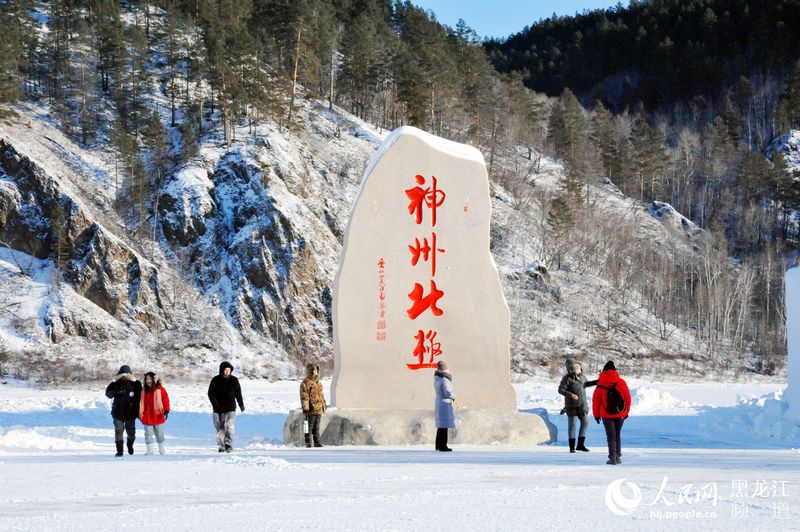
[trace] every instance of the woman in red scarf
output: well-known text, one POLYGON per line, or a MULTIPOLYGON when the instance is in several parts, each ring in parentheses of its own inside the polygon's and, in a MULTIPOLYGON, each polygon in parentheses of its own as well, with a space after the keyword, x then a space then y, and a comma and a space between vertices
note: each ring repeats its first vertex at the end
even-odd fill
POLYGON ((170 409, 169 397, 161 379, 157 379, 155 373, 149 371, 144 377, 144 388, 141 394, 139 410, 139 417, 144 426, 147 455, 152 455, 154 439, 157 443, 160 455, 165 454, 163 425, 167 419, 170 409))

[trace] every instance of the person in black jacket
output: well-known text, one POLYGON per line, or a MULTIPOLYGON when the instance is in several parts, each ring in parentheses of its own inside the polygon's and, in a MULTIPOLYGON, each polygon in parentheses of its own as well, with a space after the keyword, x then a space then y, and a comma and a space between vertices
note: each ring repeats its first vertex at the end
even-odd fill
POLYGON ((142 388, 141 384, 133 375, 128 365, 122 365, 112 382, 107 387, 104 395, 113 400, 111 414, 113 418, 115 430, 116 456, 119 457, 123 456, 123 432, 127 432, 127 449, 129 454, 134 454, 133 444, 135 439, 135 423, 139 413, 140 400, 142 388))
POLYGON ((581 451, 587 452, 590 450, 584 446, 587 428, 587 415, 589 410, 585 387, 597 386, 597 380, 588 381, 582 370, 581 364, 569 357, 565 363, 567 372, 562 379, 557 392, 565 397, 565 406, 561 413, 566 413, 568 417, 568 431, 570 452, 581 451), (576 418, 580 421, 579 435, 576 448, 575 432, 576 418))
POLYGON ((208 391, 208 396, 213 408, 213 421, 217 434, 218 451, 231 453, 233 447, 233 442, 237 401, 241 412, 245 411, 240 385, 238 379, 232 375, 233 365, 226 361, 220 364, 219 374, 212 378, 208 391))

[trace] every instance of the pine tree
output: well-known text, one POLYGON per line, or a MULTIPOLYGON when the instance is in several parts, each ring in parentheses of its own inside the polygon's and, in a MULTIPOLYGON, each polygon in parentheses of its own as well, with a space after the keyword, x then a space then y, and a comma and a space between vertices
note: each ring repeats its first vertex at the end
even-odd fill
POLYGON ((554 244, 554 253, 557 266, 560 270, 562 264, 564 244, 569 238, 569 234, 574 225, 574 219, 568 198, 564 196, 560 196, 553 199, 547 214, 546 222, 553 232, 554 244))
POLYGON ((235 113, 237 108, 241 103, 242 73, 244 64, 252 50, 253 41, 245 23, 251 16, 252 3, 248 0, 219 0, 216 4, 209 6, 202 14, 203 39, 205 44, 211 86, 217 91, 222 109, 222 122, 225 141, 227 146, 231 146, 234 140, 235 113))
POLYGON ((776 119, 778 130, 783 133, 787 132, 791 129, 800 129, 800 60, 796 60, 794 67, 785 91, 781 97, 776 113, 776 119))
POLYGON ((81 18, 76 22, 76 44, 78 88, 79 102, 77 112, 77 119, 81 135, 81 141, 84 146, 88 145, 95 139, 100 123, 98 112, 97 77, 97 61, 92 48, 92 30, 85 19, 81 18))
POLYGON ((46 91, 50 99, 50 103, 64 130, 70 135, 74 130, 73 115, 70 109, 70 99, 73 87, 73 72, 70 51, 70 36, 72 32, 75 14, 66 0, 57 0, 51 3, 50 15, 47 22, 48 32, 45 38, 43 51, 44 55, 43 60, 46 83, 46 91))
POLYGON ((640 116, 635 120, 631 133, 631 145, 633 174, 638 182, 640 200, 653 199, 656 194, 656 186, 669 164, 669 155, 665 143, 665 137, 659 129, 652 127, 640 116))
POLYGON ((165 37, 166 41, 166 57, 168 72, 168 79, 166 85, 166 93, 170 100, 170 127, 176 127, 176 121, 177 101, 180 95, 180 89, 178 85, 178 63, 181 58, 181 35, 184 29, 182 22, 177 11, 173 6, 169 6, 166 15, 166 33, 165 37))
POLYGON ((0 33, 3 37, 0 41, 0 103, 9 104, 15 104, 20 94, 19 63, 22 46, 19 34, 16 30, 16 22, 13 16, 12 6, 7 4, 0 4, 0 33))
POLYGON ((129 125, 135 136, 140 132, 146 119, 146 114, 143 103, 143 94, 147 86, 148 74, 147 66, 148 58, 148 42, 144 29, 135 24, 127 28, 125 33, 126 43, 129 51, 128 60, 128 68, 125 73, 127 92, 124 108, 130 115, 129 125))
POLYGON ((614 163, 617 149, 614 134, 613 117, 606 107, 600 102, 596 102, 595 109, 592 117, 590 138, 598 148, 607 177, 614 175, 615 164, 614 163))
POLYGON ((116 92, 114 96, 114 100, 120 100, 121 96, 117 93, 122 90, 122 74, 125 55, 124 34, 124 26, 121 18, 120 3, 114 0, 93 0, 91 10, 94 16, 93 27, 96 34, 96 44, 99 61, 99 68, 102 91, 109 94, 112 89, 116 92))
POLYGON ((379 21, 374 13, 369 10, 358 15, 351 23, 342 38, 342 56, 341 73, 339 77, 339 90, 341 94, 347 97, 351 104, 350 108, 353 113, 363 119, 367 119, 367 112, 370 107, 377 92, 377 71, 381 64, 383 53, 378 28, 379 21))
POLYGON ((188 114, 184 119, 180 127, 181 140, 180 149, 180 157, 181 161, 186 162, 198 154, 198 144, 197 131, 194 124, 195 124, 196 120, 192 118, 191 114, 188 114))
POLYGON ((20 96, 20 89, 25 78, 32 75, 33 66, 31 50, 35 48, 37 40, 37 32, 33 31, 33 24, 29 14, 31 10, 31 2, 27 0, 18 0, 14 2, 0 3, 0 59, 0 103, 14 104, 20 96))
POLYGON ((51 222, 53 231, 52 248, 52 254, 58 274, 58 279, 62 278, 66 270, 70 256, 68 230, 69 232, 69 226, 62 198, 59 198, 55 203, 51 222))
POLYGON ((149 151, 149 180, 152 185, 157 191, 161 181, 166 174, 171 164, 170 156, 167 147, 167 132, 163 125, 157 112, 153 111, 148 122, 145 132, 146 146, 149 151))
POLYGON ((584 110, 572 92, 567 88, 562 93, 552 111, 550 123, 548 128, 550 136, 553 142, 556 155, 569 163, 577 164, 586 136, 587 126, 584 110))

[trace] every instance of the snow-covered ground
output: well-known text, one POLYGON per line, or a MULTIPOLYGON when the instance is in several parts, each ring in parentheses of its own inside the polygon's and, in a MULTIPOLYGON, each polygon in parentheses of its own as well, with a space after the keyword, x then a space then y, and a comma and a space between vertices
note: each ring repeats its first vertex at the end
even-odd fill
POLYGON ((439 453, 421 446, 302 449, 282 444, 282 427, 288 410, 297 406, 297 382, 242 381, 247 411, 237 418, 236 451, 230 456, 216 453, 204 382, 168 386, 173 408, 166 427, 168 455, 145 457, 143 435, 139 426, 135 455, 114 459, 109 401, 103 396, 104 382, 79 388, 39 390, 12 381, 0 386, 0 530, 300 530, 555 530, 591 528, 597 530, 704 529, 797 530, 800 511, 800 426, 787 421, 780 396, 786 383, 656 383, 631 380, 635 405, 623 431, 623 466, 605 466, 604 434, 592 420, 586 442, 592 452, 569 454, 566 448, 566 417, 558 415, 562 402, 552 381, 515 383, 520 411, 544 407, 560 431, 558 444, 526 447, 458 445, 453 453, 439 453))

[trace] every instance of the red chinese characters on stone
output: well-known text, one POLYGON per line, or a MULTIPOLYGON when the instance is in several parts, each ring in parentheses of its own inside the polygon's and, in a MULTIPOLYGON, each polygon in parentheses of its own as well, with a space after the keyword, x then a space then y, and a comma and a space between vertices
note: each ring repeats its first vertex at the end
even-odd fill
POLYGON ((427 237, 424 237, 422 244, 417 237, 414 245, 409 245, 408 248, 412 256, 411 262, 412 266, 416 266, 419 261, 420 257, 426 262, 428 262, 430 257, 431 271, 431 277, 435 276, 436 272, 436 257, 437 253, 443 253, 446 251, 442 248, 438 248, 436 241, 437 237, 435 232, 433 231, 430 244, 427 237))
POLYGON ((412 355, 419 361, 414 364, 407 364, 407 367, 412 370, 428 368, 435 368, 434 358, 442 354, 441 343, 435 341, 438 332, 428 330, 426 333, 419 329, 414 339, 418 341, 412 355))
POLYGON ((414 215, 416 224, 421 224, 423 219, 423 207, 428 207, 431 212, 431 227, 435 226, 437 220, 436 211, 443 203, 446 196, 445 192, 437 188, 437 180, 435 176, 431 177, 432 185, 425 188, 419 185, 423 185, 427 182, 422 175, 415 175, 417 186, 405 190, 405 194, 409 200, 408 213, 414 215))
POLYGON ((435 281, 431 280, 430 285, 431 290, 428 295, 423 296, 423 286, 416 282, 413 289, 407 296, 412 300, 412 306, 406 311, 409 318, 413 320, 429 308, 435 317, 443 314, 443 310, 437 307, 437 301, 444 295, 444 291, 437 289, 435 281))

